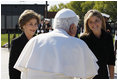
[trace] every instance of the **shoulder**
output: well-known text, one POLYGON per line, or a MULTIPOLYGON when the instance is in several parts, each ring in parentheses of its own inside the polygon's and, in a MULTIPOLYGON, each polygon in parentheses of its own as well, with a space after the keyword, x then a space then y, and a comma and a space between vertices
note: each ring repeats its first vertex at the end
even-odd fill
POLYGON ((84 40, 84 41, 88 39, 89 35, 85 33, 81 33, 83 34, 80 34, 80 39, 84 40))
POLYGON ((110 33, 103 31, 103 36, 107 39, 113 39, 113 37, 110 33))
POLYGON ((77 44, 79 46, 87 45, 86 44, 84 41, 84 40, 74 37, 70 37, 73 39, 70 39, 74 41, 73 42, 71 41, 74 45, 74 43, 77 44))
POLYGON ((21 34, 19 37, 12 39, 11 44, 21 44, 21 42, 23 42, 27 40, 28 40, 25 35, 26 34, 21 34))
POLYGON ((13 39, 12 39, 10 47, 10 52, 14 51, 15 50, 19 51, 17 50, 19 49, 21 44, 22 44, 20 38, 18 37, 13 39))
POLYGON ((102 31, 102 40, 106 43, 113 43, 113 36, 109 33, 104 31, 103 33, 102 31))
POLYGON ((40 34, 35 36, 28 41, 28 43, 39 42, 41 42, 47 39, 48 39, 49 36, 48 33, 42 33, 44 34, 40 34))
POLYGON ((13 44, 20 43, 21 39, 20 35, 19 37, 12 39, 11 44, 13 44))
POLYGON ((83 40, 78 38, 74 38, 73 41, 74 42, 71 42, 74 48, 81 50, 88 50, 89 48, 86 42, 86 41, 83 40))

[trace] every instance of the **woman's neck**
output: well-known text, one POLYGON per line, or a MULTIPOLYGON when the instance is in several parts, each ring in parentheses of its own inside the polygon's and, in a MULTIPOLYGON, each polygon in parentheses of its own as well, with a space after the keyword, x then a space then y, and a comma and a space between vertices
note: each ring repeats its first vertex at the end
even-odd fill
POLYGON ((25 32, 24 32, 28 40, 30 40, 33 36, 25 32))
POLYGON ((98 38, 100 38, 101 34, 101 30, 99 30, 92 33, 98 38))

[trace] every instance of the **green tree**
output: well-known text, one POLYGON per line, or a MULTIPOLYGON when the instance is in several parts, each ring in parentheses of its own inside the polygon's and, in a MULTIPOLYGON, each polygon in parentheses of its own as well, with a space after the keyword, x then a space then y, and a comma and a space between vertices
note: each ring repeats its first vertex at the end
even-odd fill
POLYGON ((49 11, 50 12, 57 12, 62 9, 65 8, 67 8, 65 4, 61 3, 60 4, 52 6, 51 7, 49 11))
POLYGON ((50 12, 57 12, 58 10, 58 9, 57 5, 54 5, 53 7, 52 5, 49 11, 50 12))
POLYGON ((68 9, 69 8, 72 9, 78 16, 79 14, 80 19, 81 19, 83 15, 82 10, 81 4, 85 2, 86 1, 72 1, 66 5, 68 9), (81 16, 80 17, 80 15, 81 15, 81 16))
POLYGON ((86 14, 88 10, 93 9, 93 6, 96 4, 94 2, 96 1, 87 1, 81 4, 82 9, 82 13, 85 15, 86 14))
POLYGON ((59 4, 58 5, 59 8, 57 9, 60 10, 64 8, 67 8, 65 4, 61 3, 59 4))
POLYGON ((117 21, 117 1, 97 1, 96 0, 95 5, 93 8, 98 10, 103 13, 109 14, 110 15, 110 19, 115 22, 117 21))
POLYGON ((88 10, 93 9, 99 10, 100 12, 108 14, 112 17, 110 17, 111 19, 111 20, 116 22, 117 20, 117 1, 72 1, 66 4, 64 4, 62 3, 58 4, 58 6, 54 5, 53 7, 52 5, 49 11, 54 12, 56 12, 60 10, 60 9, 67 8, 72 9, 78 16, 79 14, 79 16, 82 22, 84 17, 84 16, 88 10))

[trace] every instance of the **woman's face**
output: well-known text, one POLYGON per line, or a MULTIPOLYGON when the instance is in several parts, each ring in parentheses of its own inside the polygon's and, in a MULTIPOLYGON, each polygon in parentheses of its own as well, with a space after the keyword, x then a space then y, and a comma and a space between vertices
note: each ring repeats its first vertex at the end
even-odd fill
POLYGON ((100 31, 102 27, 102 21, 100 20, 101 19, 96 16, 91 16, 88 20, 88 25, 90 29, 91 31, 92 29, 92 32, 100 31))
POLYGON ((36 19, 32 18, 34 19, 29 20, 23 27, 23 29, 25 33, 26 34, 32 36, 33 36, 38 28, 38 24, 36 19))

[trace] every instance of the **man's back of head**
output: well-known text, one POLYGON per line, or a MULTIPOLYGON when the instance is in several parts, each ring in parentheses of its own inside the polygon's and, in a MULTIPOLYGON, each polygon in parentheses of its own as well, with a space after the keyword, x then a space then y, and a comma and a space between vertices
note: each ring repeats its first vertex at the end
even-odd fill
POLYGON ((75 24, 77 26, 79 19, 79 18, 74 11, 73 11, 69 9, 64 9, 66 8, 63 9, 58 12, 57 13, 54 19, 54 29, 62 29, 66 31, 68 31, 71 24, 75 24))

